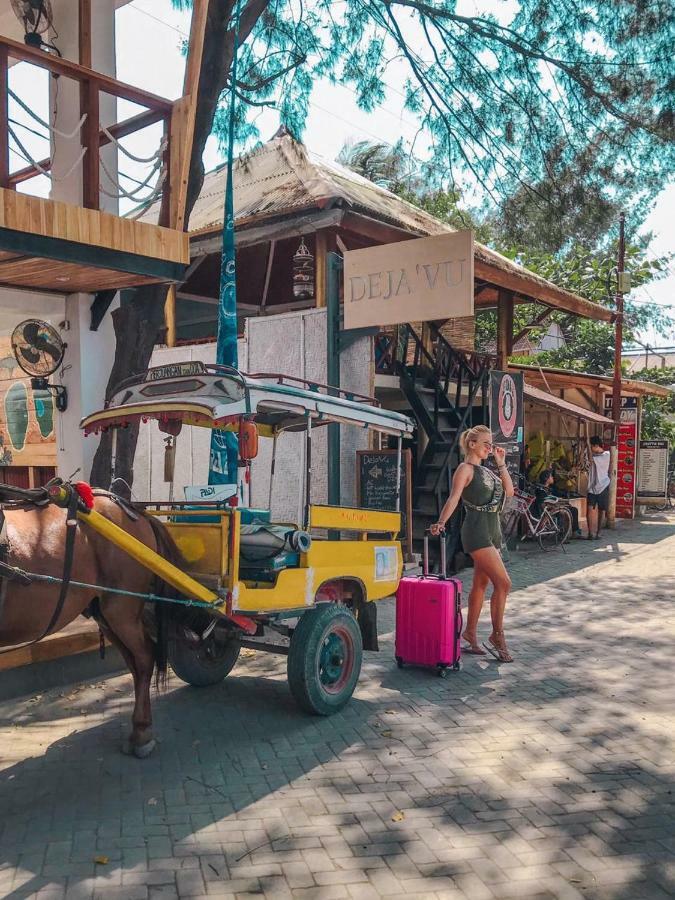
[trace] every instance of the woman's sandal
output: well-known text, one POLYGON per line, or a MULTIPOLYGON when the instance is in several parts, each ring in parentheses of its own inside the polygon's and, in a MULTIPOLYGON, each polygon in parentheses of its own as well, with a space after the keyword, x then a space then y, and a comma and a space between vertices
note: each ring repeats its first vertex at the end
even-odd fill
POLYGON ((462 652, 469 655, 485 656, 486 653, 479 645, 476 637, 472 640, 468 637, 467 637, 466 632, 461 636, 464 643, 462 647, 462 652))
POLYGON ((482 643, 485 648, 497 661, 505 663, 511 663, 514 661, 507 648, 503 637, 504 631, 494 631, 492 635, 488 639, 488 643, 482 643), (498 638, 498 644, 492 637, 498 638))

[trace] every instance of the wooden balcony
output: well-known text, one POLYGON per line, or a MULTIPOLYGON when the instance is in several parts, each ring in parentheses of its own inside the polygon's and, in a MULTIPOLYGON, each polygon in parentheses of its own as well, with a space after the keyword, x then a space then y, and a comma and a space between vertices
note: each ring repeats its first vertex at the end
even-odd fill
POLYGON ((0 286, 66 293, 108 291, 151 283, 179 281, 189 261, 189 239, 182 229, 180 193, 185 188, 186 151, 181 152, 185 97, 174 103, 70 61, 0 36, 0 286), (15 186, 52 168, 48 158, 11 172, 9 163, 8 66, 10 59, 21 60, 80 84, 80 114, 85 115, 79 139, 84 150, 82 165, 82 207, 17 192, 15 186), (100 147, 158 122, 163 123, 165 146, 162 159, 163 181, 161 207, 157 225, 100 211, 100 147), (141 114, 101 129, 99 111, 99 94, 107 93, 145 108, 141 114))

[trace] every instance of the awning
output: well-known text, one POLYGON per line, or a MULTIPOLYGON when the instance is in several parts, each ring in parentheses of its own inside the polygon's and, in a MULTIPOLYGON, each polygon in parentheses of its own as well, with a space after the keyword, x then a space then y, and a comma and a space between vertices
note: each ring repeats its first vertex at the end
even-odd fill
POLYGON ((525 399, 555 408, 567 415, 593 422, 606 426, 614 425, 614 421, 602 415, 553 395, 545 391, 525 383, 524 386, 524 393, 525 399))

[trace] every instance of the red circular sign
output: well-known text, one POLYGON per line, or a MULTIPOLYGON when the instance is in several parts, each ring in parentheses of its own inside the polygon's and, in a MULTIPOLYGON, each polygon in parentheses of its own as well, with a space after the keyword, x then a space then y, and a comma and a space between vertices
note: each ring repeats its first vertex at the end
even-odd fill
POLYGON ((508 438, 512 435, 516 428, 518 417, 518 405, 516 387, 514 380, 510 375, 504 375, 500 384, 498 399, 498 407, 499 427, 504 437, 508 438))

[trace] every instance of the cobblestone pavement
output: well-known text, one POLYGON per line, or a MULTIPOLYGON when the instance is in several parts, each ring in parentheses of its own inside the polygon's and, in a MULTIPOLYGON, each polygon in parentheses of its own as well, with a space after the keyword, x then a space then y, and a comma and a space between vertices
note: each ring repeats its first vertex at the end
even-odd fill
POLYGON ((576 542, 567 554, 523 552, 512 555, 514 587, 507 623, 516 662, 506 667, 469 656, 460 672, 442 680, 425 670, 397 670, 392 658, 393 602, 381 604, 381 631, 387 633, 380 654, 368 654, 357 695, 343 712, 327 720, 303 716, 293 705, 284 679, 284 659, 248 653, 223 685, 198 691, 172 680, 169 691, 154 701, 160 745, 154 757, 142 762, 117 752, 131 712, 128 675, 0 705, 0 897, 168 897, 375 898, 529 898, 653 900, 675 896, 675 757, 673 751, 673 646, 675 615, 675 518, 654 515, 639 524, 622 525, 608 542, 576 542))

